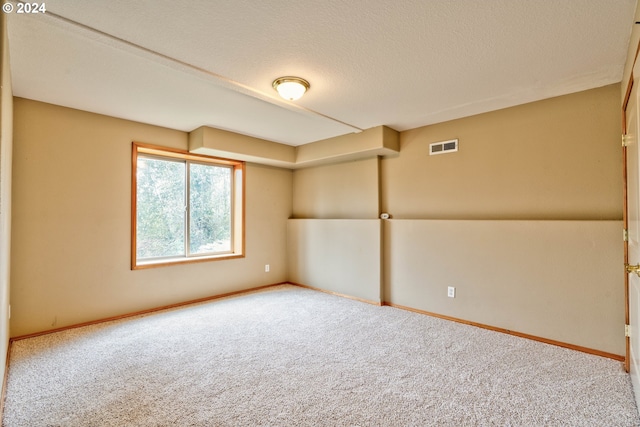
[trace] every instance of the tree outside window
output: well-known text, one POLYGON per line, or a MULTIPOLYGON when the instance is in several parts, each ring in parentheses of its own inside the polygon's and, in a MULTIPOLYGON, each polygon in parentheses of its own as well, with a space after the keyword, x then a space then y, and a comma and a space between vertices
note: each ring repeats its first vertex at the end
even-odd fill
POLYGON ((180 262, 217 258, 227 255, 238 256, 243 252, 235 246, 242 246, 242 239, 234 238, 236 233, 241 233, 241 216, 242 186, 237 182, 242 180, 243 164, 239 162, 205 157, 174 151, 166 152, 157 147, 152 148, 134 144, 134 173, 132 189, 135 193, 134 219, 132 238, 132 255, 132 268, 180 262))

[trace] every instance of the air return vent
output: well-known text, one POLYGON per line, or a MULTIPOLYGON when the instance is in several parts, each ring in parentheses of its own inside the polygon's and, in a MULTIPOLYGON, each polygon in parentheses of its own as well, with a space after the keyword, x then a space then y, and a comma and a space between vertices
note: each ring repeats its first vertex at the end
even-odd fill
POLYGON ((458 150, 458 139, 454 139, 452 140, 444 141, 430 144, 430 148, 429 153, 431 155, 448 153, 457 152, 458 150))

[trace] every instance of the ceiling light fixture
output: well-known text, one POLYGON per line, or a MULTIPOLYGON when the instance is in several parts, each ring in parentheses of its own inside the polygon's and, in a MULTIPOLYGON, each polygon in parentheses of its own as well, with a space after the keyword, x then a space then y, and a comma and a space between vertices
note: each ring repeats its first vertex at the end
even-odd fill
POLYGON ((309 82, 299 77, 287 76, 285 77, 280 77, 273 81, 272 86, 279 94, 283 98, 290 101, 294 101, 302 97, 306 91, 310 88, 309 82))

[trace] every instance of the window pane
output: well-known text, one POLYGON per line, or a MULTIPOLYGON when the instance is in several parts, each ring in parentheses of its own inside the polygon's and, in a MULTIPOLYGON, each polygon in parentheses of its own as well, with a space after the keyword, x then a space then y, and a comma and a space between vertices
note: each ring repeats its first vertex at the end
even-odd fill
POLYGON ((136 251, 138 259, 175 256, 185 256, 185 202, 186 198, 185 181, 185 162, 171 161, 139 156, 137 160, 137 220, 136 251))
POLYGON ((231 251, 231 177, 232 169, 228 167, 214 166, 195 163, 190 163, 190 253, 197 254, 231 251))

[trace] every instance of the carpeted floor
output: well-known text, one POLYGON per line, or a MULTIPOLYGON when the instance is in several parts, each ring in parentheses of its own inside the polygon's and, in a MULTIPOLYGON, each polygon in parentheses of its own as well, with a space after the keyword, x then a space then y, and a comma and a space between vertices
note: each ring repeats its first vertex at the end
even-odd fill
POLYGON ((629 378, 620 362, 388 307, 379 307, 293 286, 284 285, 253 293, 125 320, 86 327, 14 342, 12 348, 3 426, 464 426, 640 426, 629 378))

